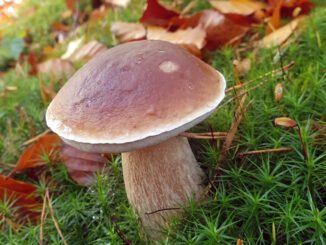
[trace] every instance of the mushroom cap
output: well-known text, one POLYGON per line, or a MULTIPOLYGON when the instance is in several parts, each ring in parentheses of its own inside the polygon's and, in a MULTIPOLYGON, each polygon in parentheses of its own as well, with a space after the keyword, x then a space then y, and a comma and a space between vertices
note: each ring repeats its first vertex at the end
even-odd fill
POLYGON ((110 49, 95 57, 74 74, 61 89, 48 107, 46 114, 47 125, 65 141, 69 144, 81 150, 97 152, 125 152, 155 144, 174 136, 188 129, 203 120, 211 114, 223 98, 226 84, 223 76, 214 69, 199 59, 178 46, 164 41, 138 41, 120 45, 110 49))

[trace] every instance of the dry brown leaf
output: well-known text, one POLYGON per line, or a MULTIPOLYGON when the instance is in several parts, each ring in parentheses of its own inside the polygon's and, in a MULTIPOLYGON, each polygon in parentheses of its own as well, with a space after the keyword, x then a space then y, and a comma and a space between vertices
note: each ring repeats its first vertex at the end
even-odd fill
POLYGON ((224 1, 210 0, 209 3, 215 8, 221 12, 227 14, 234 13, 232 14, 248 15, 252 14, 257 11, 263 9, 267 7, 267 4, 263 3, 263 2, 247 0, 236 0, 224 1))
POLYGON ((96 171, 101 171, 104 167, 109 158, 108 155, 97 153, 90 153, 81 151, 70 146, 64 143, 61 148, 61 156, 63 163, 66 167, 72 179, 80 185, 84 186, 88 186, 95 182, 95 175, 96 171))
POLYGON ((129 5, 130 1, 131 0, 104 0, 105 3, 110 4, 114 6, 126 8, 129 5))
POLYGON ((200 50, 204 47, 205 43, 205 39, 206 35, 205 31, 198 27, 196 28, 190 28, 183 30, 178 30, 174 32, 169 32, 165 29, 160 27, 148 26, 147 31, 147 39, 150 40, 158 40, 167 41, 172 43, 177 44, 185 48, 191 52, 196 55, 200 54, 200 50))
POLYGON ((74 61, 78 61, 82 60, 86 61, 91 59, 98 54, 103 52, 107 50, 106 46, 99 42, 95 40, 92 40, 75 51, 69 58, 69 60, 74 61))
POLYGON ((145 39, 146 37, 146 32, 145 28, 142 24, 138 23, 132 23, 124 22, 116 21, 118 22, 113 22, 111 25, 111 31, 114 36, 122 43, 132 41, 145 39))
POLYGON ((140 22, 146 24, 146 25, 163 26, 168 26, 169 24, 169 20, 175 17, 177 17, 180 15, 176 11, 170 10, 165 7, 158 2, 158 0, 147 0, 147 6, 140 20, 140 22))
POLYGON ((0 224, 9 223, 15 227, 19 224, 30 222, 36 223, 38 221, 41 211, 42 204, 37 197, 37 189, 34 185, 20 181, 15 180, 6 176, 0 175, 0 202, 4 203, 9 202, 10 207, 10 214, 6 215, 0 214, 0 224))
POLYGON ((278 126, 288 128, 293 128, 297 126, 297 122, 294 120, 290 118, 286 117, 277 117, 279 118, 275 118, 274 121, 275 126, 278 126))
POLYGON ((231 19, 220 13, 216 11, 212 10, 205 10, 197 13, 193 15, 188 17, 176 18, 170 21, 171 25, 183 29, 200 27, 202 29, 206 32, 206 43, 205 48, 212 50, 219 48, 226 45, 232 44, 238 41, 245 35, 249 28, 245 25, 241 25, 231 19))
POLYGON ((57 155, 59 147, 61 143, 60 139, 57 135, 53 134, 46 134, 39 138, 32 144, 31 144, 24 150, 16 164, 10 175, 11 176, 18 171, 22 171, 26 169, 41 166, 46 164, 45 157, 53 161, 58 161, 58 155, 57 155))
POLYGON ((55 59, 50 59, 44 62, 37 65, 38 72, 41 73, 46 74, 57 80, 65 77, 69 77, 75 72, 75 68, 73 66, 69 61, 57 58, 55 59))
POLYGON ((277 0, 273 2, 272 7, 272 16, 269 18, 266 29, 266 35, 270 34, 271 33, 280 27, 281 15, 281 11, 282 5, 284 1, 282 0, 277 0))
POLYGON ((281 83, 277 83, 274 90, 274 98, 276 102, 280 102, 283 97, 283 87, 281 83))
POLYGON ((304 21, 304 17, 300 17, 291 21, 291 22, 284 26, 269 34, 262 39, 258 42, 258 47, 261 48, 270 48, 276 46, 278 46, 285 42, 296 30, 302 23, 304 21))
POLYGON ((239 239, 237 239, 236 245, 244 245, 244 244, 243 240, 239 239))
POLYGON ((240 76, 243 76, 249 72, 251 68, 251 60, 249 58, 245 58, 245 59, 238 61, 240 60, 234 60, 233 62, 233 66, 234 64, 235 68, 240 76))

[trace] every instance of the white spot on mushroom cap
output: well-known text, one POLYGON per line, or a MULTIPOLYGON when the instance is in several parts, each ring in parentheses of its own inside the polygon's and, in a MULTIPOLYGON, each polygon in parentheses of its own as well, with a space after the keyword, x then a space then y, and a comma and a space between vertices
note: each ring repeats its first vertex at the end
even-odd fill
POLYGON ((178 70, 179 68, 179 66, 175 63, 171 61, 165 61, 161 63, 159 67, 160 69, 161 70, 166 73, 171 73, 178 70))

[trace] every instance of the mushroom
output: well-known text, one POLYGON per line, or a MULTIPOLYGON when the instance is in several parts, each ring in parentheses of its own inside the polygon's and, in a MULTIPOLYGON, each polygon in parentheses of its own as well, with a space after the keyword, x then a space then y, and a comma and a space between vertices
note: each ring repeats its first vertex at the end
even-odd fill
POLYGON ((208 117, 215 109, 223 98, 226 84, 223 75, 202 61, 178 46, 167 42, 146 40, 123 44, 110 49, 97 56, 75 73, 61 89, 48 107, 46 114, 47 125, 67 143, 78 149, 91 152, 114 153, 122 153, 122 164, 123 174, 127 196, 130 203, 139 216, 147 234, 153 237, 173 216, 179 215, 183 212, 179 207, 186 204, 191 197, 197 200, 201 197, 203 189, 202 185, 203 173, 196 161, 187 139, 178 135, 208 117))

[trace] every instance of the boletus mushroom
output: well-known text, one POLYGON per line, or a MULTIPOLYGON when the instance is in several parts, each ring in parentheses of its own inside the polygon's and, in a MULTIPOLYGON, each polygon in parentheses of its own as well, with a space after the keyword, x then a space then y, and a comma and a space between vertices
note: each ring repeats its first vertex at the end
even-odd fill
POLYGON ((180 205, 186 205, 190 197, 199 200, 203 191, 202 183, 203 173, 196 161, 187 139, 178 135, 208 117, 223 99, 226 84, 223 76, 210 66, 178 46, 167 42, 159 41, 135 41, 112 48, 95 57, 74 74, 58 93, 47 109, 46 118, 48 126, 66 142, 74 147, 83 151, 109 153, 122 153, 122 166, 126 192, 130 203, 139 216, 147 234, 152 235, 172 217, 181 213, 180 205))

